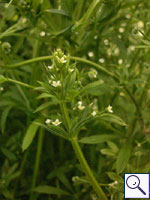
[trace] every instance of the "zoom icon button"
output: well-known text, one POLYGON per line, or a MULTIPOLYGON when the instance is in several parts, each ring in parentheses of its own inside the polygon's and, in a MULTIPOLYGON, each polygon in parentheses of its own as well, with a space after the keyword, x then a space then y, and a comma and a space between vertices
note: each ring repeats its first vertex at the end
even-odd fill
POLYGON ((124 189, 125 187, 125 198, 149 198, 149 174, 125 174, 125 178, 124 182, 125 186, 124 189))

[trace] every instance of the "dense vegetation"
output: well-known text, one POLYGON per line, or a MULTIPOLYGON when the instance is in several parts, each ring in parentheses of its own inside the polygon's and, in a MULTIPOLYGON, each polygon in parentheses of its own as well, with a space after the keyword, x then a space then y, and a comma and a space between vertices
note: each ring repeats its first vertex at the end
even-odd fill
POLYGON ((55 199, 68 200, 97 200, 124 200, 124 173, 148 173, 150 168, 150 80, 150 58, 149 54, 150 40, 149 34, 150 30, 150 2, 146 0, 64 0, 13 0, 9 1, 0 1, 0 200, 51 200, 55 199))

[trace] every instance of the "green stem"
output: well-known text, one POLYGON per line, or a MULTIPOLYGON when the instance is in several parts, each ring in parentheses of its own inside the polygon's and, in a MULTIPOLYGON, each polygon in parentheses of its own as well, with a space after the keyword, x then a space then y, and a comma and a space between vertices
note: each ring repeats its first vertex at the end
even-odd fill
MULTIPOLYGON (((119 78, 117 77, 111 72, 106 69, 100 65, 93 62, 79 57, 75 57, 71 56, 70 59, 76 61, 76 60, 81 62, 84 63, 85 63, 94 67, 108 75, 115 79, 115 80, 119 81, 119 78)), ((42 56, 44 57, 39 57, 31 59, 29 59, 29 60, 14 64, 8 65, 5 66, 8 68, 15 68, 25 65, 30 64, 36 62, 47 60, 49 60, 53 57, 51 56, 42 56)))
POLYGON ((107 198, 105 194, 97 181, 93 175, 87 162, 85 158, 77 141, 72 139, 72 145, 76 155, 85 173, 89 180, 91 185, 98 196, 99 198, 99 200, 107 200, 107 198))
POLYGON ((21 85, 28 88, 35 89, 35 87, 31 85, 18 81, 13 79, 7 78, 6 80, 13 83, 20 85, 21 85))
POLYGON ((142 114, 139 107, 137 102, 136 101, 134 97, 126 87, 124 84, 124 88, 127 93, 133 102, 136 108, 138 116, 139 116, 139 120, 141 124, 141 127, 143 130, 144 126, 144 121, 142 115, 142 114))
POLYGON ((60 102, 60 107, 64 118, 65 124, 67 129, 70 130, 70 120, 69 115, 67 110, 66 105, 63 101, 61 104, 60 102))
MULTIPOLYGON (((44 130, 45 129, 41 128, 39 133, 38 142, 36 155, 35 162, 34 170, 33 174, 32 183, 31 189, 33 189, 36 185, 36 183, 38 175, 40 164, 40 158, 42 150, 43 141, 44 135, 44 130)), ((30 200, 34 199, 33 197, 33 193, 31 193, 30 198, 30 200)))

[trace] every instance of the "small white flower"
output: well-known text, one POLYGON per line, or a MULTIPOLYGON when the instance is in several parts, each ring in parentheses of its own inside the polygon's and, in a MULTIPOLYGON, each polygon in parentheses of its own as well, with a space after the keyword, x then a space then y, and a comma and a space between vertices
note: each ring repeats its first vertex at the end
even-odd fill
POLYGON ((112 106, 110 104, 107 108, 107 111, 111 113, 113 113, 112 106))
POLYGON ((3 91, 5 89, 2 87, 0 87, 0 91, 3 91))
POLYGON ((64 56, 61 58, 57 58, 59 63, 66 63, 67 61, 64 56))
POLYGON ((118 35, 118 38, 121 39, 123 37, 120 35, 118 35))
POLYGON ((121 27, 120 29, 119 27, 119 32, 122 33, 126 30, 125 29, 121 27))
POLYGON ((119 183, 116 181, 107 185, 109 185, 109 187, 113 187, 119 183))
POLYGON ((82 110, 86 107, 82 105, 82 101, 79 101, 78 104, 78 109, 80 110, 82 110))
POLYGON ((49 71, 50 70, 53 69, 53 66, 48 66, 49 71))
POLYGON ((104 42, 105 45, 108 45, 109 43, 108 39, 105 39, 104 42))
POLYGON ((104 58, 100 58, 99 61, 100 63, 104 63, 105 61, 105 59, 104 58))
POLYGON ((137 25, 139 29, 140 28, 143 28, 144 26, 144 25, 143 21, 138 21, 137 25))
POLYGON ((95 54, 91 51, 92 52, 88 52, 88 56, 91 57, 95 56, 93 55, 95 54))
POLYGON ((82 110, 86 107, 84 106, 80 106, 79 104, 78 109, 80 110, 82 110))
POLYGON ((49 82, 50 85, 52 82, 52 80, 47 81, 49 82))
POLYGON ((97 71, 95 69, 91 69, 88 74, 89 77, 92 78, 96 78, 97 76, 97 71))
POLYGON ((72 72, 75 70, 72 68, 71 68, 67 71, 72 72))
POLYGON ((96 114, 96 111, 93 111, 92 114, 93 117, 96 116, 97 112, 96 114))
POLYGON ((52 123, 51 122, 51 120, 50 119, 46 119, 45 123, 48 124, 52 123))
POLYGON ((82 101, 78 101, 78 105, 82 105, 82 101))
POLYGON ((121 65, 123 62, 122 58, 121 60, 120 58, 118 61, 118 65, 119 63, 121 65))
POLYGON ((43 37, 44 37, 46 33, 43 31, 41 33, 40 31, 40 36, 43 37))
POLYGON ((52 84, 51 85, 55 87, 57 87, 61 86, 61 82, 59 81, 52 81, 52 84))
POLYGON ((55 126, 61 125, 59 124, 63 123, 59 121, 59 119, 57 119, 53 122, 51 123, 55 126))

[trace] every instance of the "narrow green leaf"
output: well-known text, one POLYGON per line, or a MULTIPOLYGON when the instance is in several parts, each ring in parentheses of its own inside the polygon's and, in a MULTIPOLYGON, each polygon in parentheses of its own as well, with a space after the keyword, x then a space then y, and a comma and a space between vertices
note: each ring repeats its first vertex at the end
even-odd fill
POLYGON ((79 140, 80 143, 91 144, 97 144, 105 142, 109 140, 116 139, 114 138, 119 138, 119 136, 117 135, 112 135, 105 134, 101 135, 95 135, 87 137, 85 137, 79 140))
POLYGON ((44 13, 50 13, 63 15, 67 17, 71 17, 70 16, 65 10, 51 9, 46 10, 42 12, 44 13))
POLYGON ((115 151, 114 153, 112 149, 101 149, 100 152, 105 155, 112 156, 116 156, 116 155, 115 151))
POLYGON ((109 113, 104 113, 100 115, 100 118, 105 121, 112 122, 119 125, 124 126, 126 126, 126 123, 119 117, 113 114, 109 113))
POLYGON ((130 157, 131 151, 131 146, 129 144, 125 144, 120 150, 118 155, 117 158, 116 167, 117 173, 120 173, 124 170, 128 163, 130 157))
POLYGON ((33 140, 38 129, 39 125, 34 122, 41 122, 41 119, 38 118, 36 119, 31 123, 26 132, 25 136, 23 140, 22 149, 23 151, 27 149, 31 144, 33 140))
POLYGON ((55 102, 48 102, 44 103, 37 108, 34 112, 35 113, 40 111, 50 106, 55 105, 57 104, 56 100, 55 102))
POLYGON ((9 159, 15 161, 17 160, 16 155, 10 151, 10 150, 5 148, 1 148, 2 153, 9 159))
POLYGON ((93 82, 88 84, 84 87, 82 89, 80 92, 81 93, 87 90, 92 89, 102 84, 102 81, 100 80, 96 81, 93 82))
POLYGON ((49 194, 64 195, 71 195, 69 193, 59 188, 54 187, 50 186, 44 185, 43 186, 39 186, 33 189, 34 192, 45 194, 49 194))
POLYGON ((5 131, 7 117, 9 112, 11 108, 10 106, 6 108, 3 112, 1 116, 1 129, 3 135, 5 131))
POLYGON ((52 95, 47 93, 44 93, 40 94, 37 98, 37 99, 46 98, 55 97, 52 95))
POLYGON ((65 139, 69 139, 68 133, 62 128, 57 126, 52 126, 54 125, 48 126, 46 125, 41 123, 35 122, 37 125, 42 127, 49 131, 51 133, 57 136, 63 137, 65 139))

